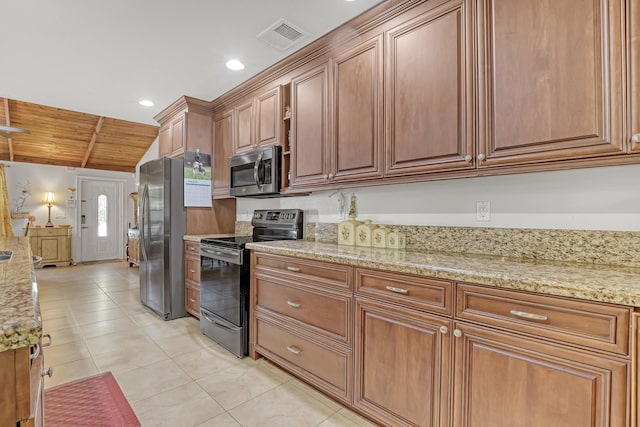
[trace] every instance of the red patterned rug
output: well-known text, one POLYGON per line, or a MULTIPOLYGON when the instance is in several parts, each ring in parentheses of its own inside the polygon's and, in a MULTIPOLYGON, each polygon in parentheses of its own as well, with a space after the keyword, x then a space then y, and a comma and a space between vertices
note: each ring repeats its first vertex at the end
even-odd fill
POLYGON ((110 371, 102 374, 64 384, 45 390, 44 402, 45 426, 50 427, 94 426, 125 427, 139 427, 140 423, 110 371))

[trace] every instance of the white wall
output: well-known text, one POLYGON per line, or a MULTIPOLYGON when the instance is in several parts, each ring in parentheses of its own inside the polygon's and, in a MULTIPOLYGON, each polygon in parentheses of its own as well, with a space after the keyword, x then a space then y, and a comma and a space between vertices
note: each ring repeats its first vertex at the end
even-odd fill
MULTIPOLYGON (((76 222, 76 213, 80 206, 79 200, 77 200, 75 208, 67 206, 66 202, 70 193, 67 188, 76 188, 76 200, 78 195, 78 176, 89 177, 119 179, 126 180, 126 186, 124 190, 126 219, 123 224, 133 223, 133 200, 127 195, 136 190, 134 182, 134 174, 130 173, 66 167, 3 161, 4 164, 10 166, 5 169, 10 210, 15 211, 15 201, 18 191, 17 184, 29 181, 32 193, 23 209, 36 217, 36 225, 45 226, 48 216, 48 207, 42 203, 45 192, 50 191, 55 192, 56 204, 51 207, 52 222, 56 225, 63 224, 72 224, 72 255, 74 260, 80 259, 78 255, 79 243, 79 234, 76 222)), ((22 235, 27 219, 12 220, 13 231, 15 235, 22 235)))
POLYGON ((141 165, 151 160, 156 159, 160 157, 159 152, 159 139, 157 138, 152 144, 147 151, 140 160, 136 166, 135 179, 135 185, 138 186, 139 184, 139 170, 141 165))
MULTIPOLYGON (((352 191, 357 195, 358 219, 371 219, 376 223, 413 225, 577 229, 640 231, 640 165, 622 166, 521 174, 502 176, 458 179, 421 183, 360 188, 344 191, 347 201, 352 191), (476 201, 490 201, 491 219, 487 222, 476 221, 476 201)), ((341 220, 337 210, 336 196, 330 197, 331 191, 323 191, 304 197, 286 197, 274 199, 237 199, 237 220, 249 221, 253 209, 284 208, 304 208, 308 221, 337 222, 341 220)))

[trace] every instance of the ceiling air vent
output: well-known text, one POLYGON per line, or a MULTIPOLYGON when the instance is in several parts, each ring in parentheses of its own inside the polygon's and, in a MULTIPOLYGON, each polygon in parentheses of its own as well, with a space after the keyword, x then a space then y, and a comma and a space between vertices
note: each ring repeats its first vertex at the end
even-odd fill
POLYGON ((298 41, 308 34, 293 24, 281 18, 275 23, 259 34, 257 37, 273 47, 281 50, 285 50, 289 48, 298 41))

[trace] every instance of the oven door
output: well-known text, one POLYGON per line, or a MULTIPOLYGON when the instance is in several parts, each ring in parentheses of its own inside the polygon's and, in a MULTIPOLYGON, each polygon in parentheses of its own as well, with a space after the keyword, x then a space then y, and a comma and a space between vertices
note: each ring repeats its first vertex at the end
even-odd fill
POLYGON ((244 326, 242 308, 245 304, 244 300, 247 294, 249 277, 246 270, 248 270, 243 264, 242 250, 230 249, 215 249, 215 254, 206 254, 201 251, 200 303, 202 308, 236 326, 244 326))

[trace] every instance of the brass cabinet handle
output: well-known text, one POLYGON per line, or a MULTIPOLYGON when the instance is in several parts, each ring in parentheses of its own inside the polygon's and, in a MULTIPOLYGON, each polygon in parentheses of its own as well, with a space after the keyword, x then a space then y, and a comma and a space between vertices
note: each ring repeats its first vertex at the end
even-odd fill
POLYGON ((386 289, 392 292, 403 294, 405 294, 405 295, 409 293, 409 290, 391 286, 386 286, 386 289))
POLYGON ((47 370, 42 372, 42 377, 49 376, 47 377, 51 378, 53 374, 53 368, 51 367, 50 366, 47 370))
POLYGON ((190 298, 190 302, 193 303, 195 303, 197 301, 195 300, 196 299, 190 298))
POLYGON ((529 320, 533 320, 544 321, 548 320, 548 317, 545 315, 540 315, 526 312, 517 310, 510 310, 510 313, 515 316, 529 320))
POLYGON ((448 327, 446 326, 441 326, 439 329, 442 334, 444 334, 448 333, 448 327))
POLYGON ((48 339, 48 342, 42 344, 42 347, 47 347, 52 345, 52 338, 50 334, 44 334, 43 337, 48 339))
POLYGON ((288 266, 287 268, 289 271, 298 272, 302 270, 299 268, 288 266))
POLYGON ((632 135, 632 142, 636 143, 640 143, 640 133, 639 133, 632 135))
POLYGON ((301 352, 302 351, 298 348, 294 346, 288 346, 287 349, 290 352, 294 354, 299 355, 301 352))
POLYGON ((287 301, 287 304, 292 307, 295 308, 300 308, 301 306, 301 304, 290 301, 287 301))

